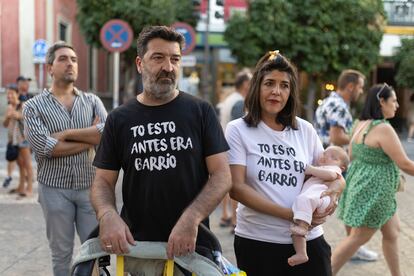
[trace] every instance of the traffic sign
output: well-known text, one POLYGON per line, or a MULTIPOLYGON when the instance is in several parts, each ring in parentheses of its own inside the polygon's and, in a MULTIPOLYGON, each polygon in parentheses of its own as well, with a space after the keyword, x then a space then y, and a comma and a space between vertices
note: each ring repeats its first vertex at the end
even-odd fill
POLYGON ((105 49, 111 52, 122 52, 128 49, 132 43, 133 37, 133 33, 132 29, 127 22, 119 19, 113 19, 106 22, 100 31, 100 40, 105 49))
POLYGON ((183 56, 181 60, 181 66, 184 67, 194 67, 196 64, 196 56, 192 55, 185 55, 187 56, 183 56))
POLYGON ((46 41, 42 39, 37 39, 33 45, 33 59, 34 63, 45 63, 46 61, 46 54, 48 49, 48 45, 46 41))
POLYGON ((193 28, 193 27, 186 23, 182 22, 177 22, 172 25, 172 26, 175 30, 183 35, 185 39, 185 45, 183 49, 182 50, 182 54, 185 55, 189 54, 195 47, 196 45, 196 34, 193 28))

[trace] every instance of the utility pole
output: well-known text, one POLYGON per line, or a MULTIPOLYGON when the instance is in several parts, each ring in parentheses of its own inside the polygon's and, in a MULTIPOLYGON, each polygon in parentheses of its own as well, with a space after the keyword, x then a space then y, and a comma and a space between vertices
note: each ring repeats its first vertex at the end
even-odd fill
POLYGON ((210 53, 208 37, 209 37, 210 12, 210 5, 209 0, 207 0, 206 15, 206 21, 204 35, 204 64, 202 72, 202 95, 203 99, 209 101, 210 91, 209 92, 210 82, 210 53))

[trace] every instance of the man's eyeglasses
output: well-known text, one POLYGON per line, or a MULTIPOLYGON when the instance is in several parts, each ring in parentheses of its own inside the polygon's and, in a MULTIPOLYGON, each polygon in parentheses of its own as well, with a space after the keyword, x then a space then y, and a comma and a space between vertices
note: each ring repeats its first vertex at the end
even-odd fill
POLYGON ((376 97, 378 100, 379 102, 380 100, 380 95, 383 90, 387 87, 387 88, 391 88, 388 84, 384 82, 383 86, 382 86, 378 92, 377 91, 376 97))

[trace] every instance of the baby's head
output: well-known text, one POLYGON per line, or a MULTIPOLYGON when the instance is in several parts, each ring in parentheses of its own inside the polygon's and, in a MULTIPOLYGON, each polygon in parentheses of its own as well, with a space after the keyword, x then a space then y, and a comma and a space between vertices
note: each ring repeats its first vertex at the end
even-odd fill
POLYGON ((318 160, 318 165, 322 166, 325 165, 335 165, 340 167, 342 171, 342 172, 346 170, 350 161, 348 156, 345 150, 340 147, 336 146, 328 146, 318 160))

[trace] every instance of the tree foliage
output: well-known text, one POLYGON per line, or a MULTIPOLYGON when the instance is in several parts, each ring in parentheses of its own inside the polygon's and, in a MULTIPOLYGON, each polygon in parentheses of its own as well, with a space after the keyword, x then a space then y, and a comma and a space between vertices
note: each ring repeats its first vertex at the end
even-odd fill
MULTIPOLYGON (((101 45, 99 37, 100 30, 105 23, 112 19, 121 19, 129 23, 134 32, 134 36, 137 36, 144 26, 153 25, 170 25, 178 21, 186 22, 193 26, 197 23, 193 13, 193 6, 192 1, 186 0, 125 0, 121 1, 117 0, 77 0, 78 11, 77 19, 81 29, 84 34, 88 44, 100 47, 101 45)), ((135 46, 133 42, 133 50, 135 46)))
POLYGON ((321 80, 334 80, 344 68, 354 68, 366 73, 378 62, 379 46, 382 38, 385 13, 381 0, 310 0, 306 1, 298 0, 251 0, 246 15, 237 14, 230 19, 225 34, 225 38, 231 50, 241 64, 247 66, 253 66, 266 51, 278 49, 295 63, 301 71, 307 72, 311 77, 321 80))
POLYGON ((397 85, 401 87, 413 89, 414 87, 414 68, 413 63, 414 65, 414 39, 401 39, 401 45, 398 49, 396 55, 394 56, 394 60, 396 64, 396 68, 397 74, 396 72, 395 78, 397 85))

